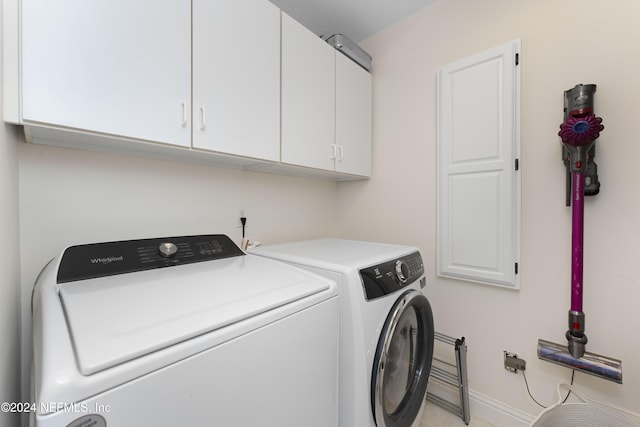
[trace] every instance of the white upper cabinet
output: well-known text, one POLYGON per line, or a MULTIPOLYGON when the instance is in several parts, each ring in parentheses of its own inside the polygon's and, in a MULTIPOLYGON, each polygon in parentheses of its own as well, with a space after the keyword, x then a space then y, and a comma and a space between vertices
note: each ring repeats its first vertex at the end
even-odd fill
POLYGON ((335 142, 335 49, 289 16, 282 13, 282 119, 281 162, 326 170, 333 170, 337 153, 335 142))
POLYGON ((260 0, 227 1, 193 0, 193 148, 203 149, 275 161, 280 161, 280 10, 269 1, 260 0))
POLYGON ((371 176, 372 105, 372 81, 371 74, 341 53, 336 52, 336 130, 335 143, 337 147, 337 153, 335 167, 335 171, 350 173, 363 176, 371 176))
POLYGON ((282 118, 281 162, 289 164, 368 177, 371 173, 371 75, 358 65, 283 12, 282 20, 282 118))
POLYGON ((150 0, 57 0, 22 0, 21 5, 21 110, 14 114, 22 122, 82 130, 130 138, 190 147, 191 43, 191 15, 190 0, 177 0, 161 2, 150 0))
POLYGON ((178 159, 341 179, 354 179, 370 176, 371 150, 371 75, 266 0, 219 1, 203 0, 3 0, 4 67, 4 121, 24 125, 26 138, 30 142, 100 151, 133 153, 168 159, 178 159))

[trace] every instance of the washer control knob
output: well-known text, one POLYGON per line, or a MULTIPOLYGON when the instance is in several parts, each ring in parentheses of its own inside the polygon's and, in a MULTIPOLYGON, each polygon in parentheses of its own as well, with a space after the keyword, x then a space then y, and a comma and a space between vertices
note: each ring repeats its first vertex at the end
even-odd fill
POLYGON ((400 281, 402 283, 406 283, 409 277, 409 269, 406 264, 402 261, 398 260, 395 265, 395 272, 397 277, 400 281))
POLYGON ((171 257, 176 254, 177 250, 178 250, 177 246, 173 243, 169 242, 166 242, 159 245, 158 250, 159 255, 166 258, 171 257))

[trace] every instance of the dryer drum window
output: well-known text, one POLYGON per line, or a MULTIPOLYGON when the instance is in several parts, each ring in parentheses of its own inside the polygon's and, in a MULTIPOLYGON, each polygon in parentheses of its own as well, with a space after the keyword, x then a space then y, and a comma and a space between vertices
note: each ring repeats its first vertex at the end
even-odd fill
POLYGON ((387 318, 379 340, 373 366, 371 390, 372 398, 372 407, 377 427, 408 427, 412 425, 422 406, 432 363, 434 340, 433 315, 429 302, 423 294, 415 290, 409 290, 396 301, 387 318))

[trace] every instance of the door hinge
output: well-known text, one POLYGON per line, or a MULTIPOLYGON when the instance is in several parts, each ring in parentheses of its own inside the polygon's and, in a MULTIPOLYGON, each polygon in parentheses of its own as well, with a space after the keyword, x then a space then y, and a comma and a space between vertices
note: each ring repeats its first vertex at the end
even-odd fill
POLYGON ((518 274, 518 270, 519 266, 517 262, 515 264, 515 272, 516 276, 518 274))
POLYGON ((516 53, 515 56, 515 65, 518 66, 519 64, 519 53, 516 53))
POLYGON ((518 171, 519 169, 519 159, 516 158, 515 161, 515 170, 518 171))

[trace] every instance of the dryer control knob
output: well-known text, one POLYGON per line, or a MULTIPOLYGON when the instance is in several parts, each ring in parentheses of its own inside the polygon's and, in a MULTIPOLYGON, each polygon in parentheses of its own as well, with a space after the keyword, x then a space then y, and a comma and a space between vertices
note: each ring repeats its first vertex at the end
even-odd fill
POLYGON ((402 283, 406 283, 408 279, 410 274, 409 269, 406 264, 402 261, 398 260, 395 265, 395 269, 396 275, 400 281, 402 283))
POLYGON ((166 242, 161 244, 158 248, 158 252, 160 256, 167 258, 172 256, 176 253, 178 249, 176 245, 170 242, 166 242))

